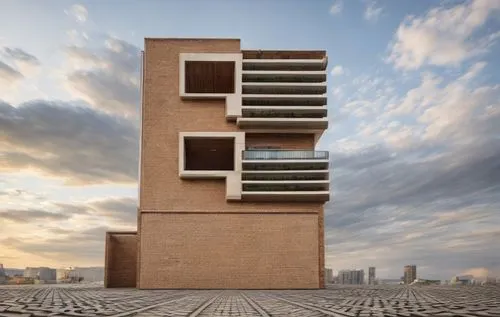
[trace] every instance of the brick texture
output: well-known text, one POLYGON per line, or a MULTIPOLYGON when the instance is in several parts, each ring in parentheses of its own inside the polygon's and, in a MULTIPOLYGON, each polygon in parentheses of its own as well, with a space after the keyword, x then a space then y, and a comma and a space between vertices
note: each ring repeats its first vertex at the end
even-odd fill
POLYGON ((268 146, 276 146, 282 149, 287 150, 301 149, 302 150, 313 150, 315 145, 315 134, 267 134, 251 133, 247 133, 245 137, 245 144, 247 147, 268 146))
POLYGON ((141 240, 142 262, 140 282, 140 288, 191 288, 195 289, 212 288, 277 289, 296 288, 318 288, 319 269, 318 264, 318 214, 217 214, 165 213, 142 213, 141 228, 141 240))
POLYGON ((324 288, 326 287, 325 282, 325 256, 324 233, 324 212, 323 207, 322 209, 318 214, 318 236, 319 258, 319 286, 320 288, 324 288))
POLYGON ((105 287, 136 287, 137 259, 137 241, 136 234, 126 233, 128 234, 116 233, 107 233, 106 240, 106 254, 105 277, 105 287))
MULTIPOLYGON (((178 132, 223 132, 240 131, 235 124, 225 120, 225 100, 182 100, 179 95, 179 53, 216 52, 240 53, 240 41, 234 40, 147 39, 145 43, 144 78, 144 91, 142 113, 142 132, 140 194, 138 229, 138 253, 137 283, 140 288, 315 288, 322 286, 324 259, 322 203, 293 203, 227 202, 225 198, 226 184, 224 180, 180 180, 178 172, 178 132)), ((265 138, 262 134, 246 134, 246 145, 280 145, 285 149, 313 149, 319 135, 268 134, 265 138)), ((111 255, 119 254, 113 243, 111 255)), ((114 275, 110 274, 110 285, 114 285, 114 275)))
MULTIPOLYGON (((273 211, 300 212, 320 211, 322 203, 293 203, 289 204, 269 203, 249 203, 227 202, 225 198, 225 180, 180 180, 178 173, 178 132, 215 131, 213 132, 240 131, 234 123, 228 123, 225 118, 225 100, 182 100, 179 95, 179 52, 226 52, 231 53, 240 52, 240 42, 235 40, 147 40, 145 44, 146 49, 145 60, 144 94, 140 191, 140 209, 151 211, 178 211, 217 212, 234 211, 252 212, 273 211), (179 195, 179 193, 187 193, 191 199, 186 199, 186 195, 179 195)), ((304 144, 311 150, 314 146, 307 136, 300 138, 291 137, 289 141, 279 135, 269 139, 287 142, 287 147, 298 148, 304 144)))

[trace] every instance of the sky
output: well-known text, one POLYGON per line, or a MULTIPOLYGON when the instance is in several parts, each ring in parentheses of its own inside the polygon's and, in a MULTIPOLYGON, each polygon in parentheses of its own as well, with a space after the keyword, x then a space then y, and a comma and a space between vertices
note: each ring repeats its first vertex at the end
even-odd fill
POLYGON ((331 152, 331 200, 325 207, 326 266, 335 270, 376 267, 379 278, 400 278, 405 264, 417 264, 418 277, 448 279, 456 274, 500 275, 500 69, 500 1, 373 0, 177 1, 144 0, 74 1, 1 0, 0 14, 0 263, 7 267, 44 266, 102 266, 104 257, 104 232, 108 230, 134 230, 136 226, 139 104, 139 56, 145 37, 220 37, 241 38, 243 49, 325 49, 329 55, 328 100, 330 126, 316 147, 331 152))

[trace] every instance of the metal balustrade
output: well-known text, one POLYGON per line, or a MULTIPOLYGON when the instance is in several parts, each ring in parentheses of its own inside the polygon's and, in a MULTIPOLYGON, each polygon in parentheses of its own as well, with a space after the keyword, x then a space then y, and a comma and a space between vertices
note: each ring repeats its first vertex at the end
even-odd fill
POLYGON ((317 160, 325 160, 329 159, 329 151, 297 150, 245 150, 242 154, 243 160, 317 160))

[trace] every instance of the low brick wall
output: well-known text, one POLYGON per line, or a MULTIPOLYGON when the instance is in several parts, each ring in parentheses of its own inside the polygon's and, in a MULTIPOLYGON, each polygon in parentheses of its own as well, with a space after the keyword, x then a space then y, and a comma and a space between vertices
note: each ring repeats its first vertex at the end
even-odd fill
POLYGON ((144 289, 163 288, 214 289, 318 289, 321 283, 319 271, 320 263, 318 239, 318 213, 298 214, 270 213, 266 214, 202 213, 142 213, 141 228, 141 252, 140 283, 138 287, 144 289))
POLYGON ((113 288, 124 287, 136 287, 137 265, 137 234, 134 232, 108 232, 106 235, 105 274, 104 283, 105 287, 113 288))

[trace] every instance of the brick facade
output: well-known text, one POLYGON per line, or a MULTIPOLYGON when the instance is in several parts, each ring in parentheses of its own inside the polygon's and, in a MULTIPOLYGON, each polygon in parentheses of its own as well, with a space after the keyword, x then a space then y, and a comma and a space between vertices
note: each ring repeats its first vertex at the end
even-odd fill
MULTIPOLYGON (((140 192, 137 244, 134 248, 137 252, 137 287, 142 289, 161 288, 251 288, 255 289, 302 288, 323 288, 324 244, 323 233, 323 203, 296 203, 226 202, 226 182, 222 180, 184 180, 179 177, 179 132, 227 132, 240 131, 234 122, 227 122, 225 115, 225 100, 182 100, 179 95, 179 53, 209 52, 240 53, 240 40, 146 39, 145 46, 143 89, 140 192)), ((318 134, 265 134, 247 133, 246 146, 278 145, 285 149, 314 149, 318 134)), ((118 244, 108 243, 111 255, 119 252, 114 249, 118 244)), ((108 285, 115 285, 114 275, 110 275, 108 285)), ((132 243, 128 237, 127 246, 132 243)))
POLYGON ((109 232, 106 234, 105 267, 105 280, 104 278, 105 287, 136 287, 137 259, 137 237, 135 232, 121 233, 113 233, 109 232))
POLYGON ((250 213, 246 214, 238 213, 142 213, 142 220, 140 288, 163 288, 166 284, 170 288, 204 289, 208 288, 257 289, 318 288, 318 214, 294 214, 272 213, 264 214, 250 213))

